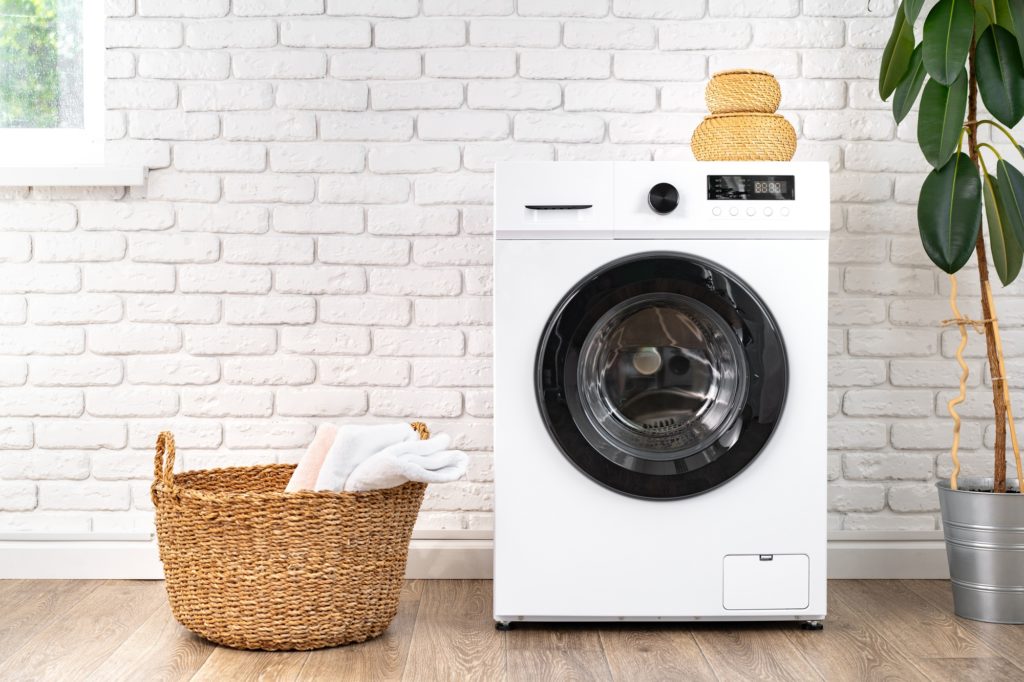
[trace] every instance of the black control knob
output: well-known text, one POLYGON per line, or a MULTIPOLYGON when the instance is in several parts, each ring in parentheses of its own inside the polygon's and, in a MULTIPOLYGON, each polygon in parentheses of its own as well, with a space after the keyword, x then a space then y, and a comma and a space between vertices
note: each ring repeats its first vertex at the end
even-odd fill
POLYGON ((677 189, 672 185, 668 183, 659 183, 652 187, 648 196, 648 202, 651 208, 655 213, 662 214, 666 214, 670 213, 677 208, 679 201, 679 194, 677 189))

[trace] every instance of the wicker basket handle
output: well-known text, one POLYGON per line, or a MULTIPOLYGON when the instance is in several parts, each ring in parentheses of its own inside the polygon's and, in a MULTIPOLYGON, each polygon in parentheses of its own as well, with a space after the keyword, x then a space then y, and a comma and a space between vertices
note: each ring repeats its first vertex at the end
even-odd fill
POLYGON ((173 434, 167 430, 159 434, 156 445, 156 453, 154 463, 154 487, 158 482, 163 484, 166 489, 171 490, 174 486, 173 470, 175 459, 175 442, 173 434))

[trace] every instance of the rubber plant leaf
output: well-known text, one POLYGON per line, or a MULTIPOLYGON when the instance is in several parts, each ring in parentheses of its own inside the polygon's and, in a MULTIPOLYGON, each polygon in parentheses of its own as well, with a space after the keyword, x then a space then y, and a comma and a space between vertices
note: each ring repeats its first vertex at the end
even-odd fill
POLYGON ((1019 0, 997 0, 997 23, 1013 33, 1017 42, 1020 53, 1024 56, 1024 4, 1019 0))
POLYGON ((961 152, 946 165, 928 174, 922 187, 918 207, 918 222, 921 240, 927 254, 936 266, 950 274, 957 272, 969 259, 974 249, 980 227, 982 206, 980 177, 977 169, 968 156, 961 152))
POLYGON ((976 58, 978 86, 984 105, 994 117, 1007 126, 1012 127, 1024 117, 1024 64, 1015 38, 1011 32, 998 25, 992 25, 985 31, 977 45, 976 58))
MULTIPOLYGON (((1014 34, 1014 14, 1010 8, 1011 0, 990 0, 994 8, 995 23, 1014 34)), ((1013 4, 1019 4, 1017 0, 1013 0, 1013 4)), ((987 6, 988 1, 984 2, 987 6)))
POLYGON ((968 77, 965 69, 961 69, 961 75, 949 87, 929 78, 924 87, 919 110, 917 132, 918 142, 926 159, 936 169, 943 167, 949 160, 957 148, 964 122, 968 96, 968 77))
POLYGON ((966 61, 973 37, 974 25, 974 10, 969 0, 940 0, 927 15, 923 27, 923 61, 929 76, 944 85, 951 85, 959 74, 966 61))
POLYGON ((924 0, 904 0, 902 8, 907 21, 909 24, 913 25, 916 21, 924 4, 924 0))
MULTIPOLYGON (((992 14, 995 23, 1013 32, 1012 12, 1010 10, 1010 4, 1009 0, 986 0, 985 6, 991 8, 992 14)), ((1013 0, 1013 4, 1017 4, 1019 0, 1013 0)))
POLYGON ((895 90, 893 98, 893 114, 896 122, 900 123, 906 117, 920 93, 926 77, 926 72, 923 65, 921 45, 917 45, 912 54, 909 69, 895 90))
POLYGON ((883 52, 879 77, 879 90, 882 101, 887 100, 894 91, 906 72, 909 66, 915 43, 912 24, 907 21, 902 9, 896 16, 890 37, 883 52))
POLYGON ((997 163, 997 183, 999 190, 999 198, 1005 210, 1006 221, 1015 237, 1018 244, 1024 244, 1024 175, 1013 166, 1001 158, 997 163))
POLYGON ((980 38, 984 31, 993 23, 994 19, 997 15, 996 0, 975 0, 975 14, 974 35, 976 40, 980 38))
POLYGON ((1007 211, 1001 200, 996 177, 985 173, 983 185, 984 204, 989 230, 992 261, 1001 282, 1005 286, 1013 282, 1021 270, 1024 254, 1006 218, 1007 211))

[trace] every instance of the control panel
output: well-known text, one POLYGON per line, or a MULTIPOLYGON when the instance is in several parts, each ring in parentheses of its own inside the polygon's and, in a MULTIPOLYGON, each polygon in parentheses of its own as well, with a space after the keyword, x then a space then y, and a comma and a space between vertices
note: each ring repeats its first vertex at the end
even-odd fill
MULTIPOLYGON (((708 174, 707 179, 707 200, 724 202, 791 201, 795 200, 795 177, 791 175, 720 175, 708 174)), ((785 205, 775 208, 771 205, 747 205, 741 208, 738 204, 725 204, 711 206, 710 213, 713 217, 725 216, 734 218, 763 216, 769 218, 773 216, 788 217, 791 213, 790 208, 785 205)), ((652 187, 648 193, 648 204, 653 212, 660 215, 670 214, 678 207, 680 198, 678 190, 671 183, 661 182, 652 187)))
POLYGON ((511 162, 499 164, 496 170, 495 231, 498 239, 727 239, 756 237, 786 239, 827 237, 829 230, 829 174, 824 162, 511 162))
POLYGON ((824 163, 805 162, 615 162, 614 167, 614 239, 743 238, 749 236, 796 238, 811 232, 827 235, 829 223, 828 169, 824 163))

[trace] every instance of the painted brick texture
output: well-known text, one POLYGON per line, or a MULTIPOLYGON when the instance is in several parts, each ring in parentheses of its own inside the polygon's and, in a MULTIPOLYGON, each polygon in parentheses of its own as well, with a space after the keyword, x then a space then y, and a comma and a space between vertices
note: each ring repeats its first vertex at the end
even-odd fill
MULTIPOLYGON (((148 481, 152 443, 159 429, 175 430, 184 467, 296 461, 320 420, 427 419, 472 454, 469 480, 430 490, 419 525, 426 529, 488 529, 491 525, 491 204, 493 163, 500 159, 690 159, 687 142, 703 111, 703 84, 712 71, 743 66, 772 69, 782 80, 783 112, 800 133, 799 159, 826 160, 833 173, 829 475, 831 528, 890 530, 937 528, 933 480, 948 473, 949 422, 943 406, 956 382, 955 331, 940 328, 948 283, 930 267, 916 239, 914 203, 926 166, 914 142, 914 114, 897 130, 873 82, 896 3, 891 0, 788 0, 772 3, 743 0, 176 0, 107 0, 108 157, 152 166, 145 188, 3 188, 0 203, 0 530, 114 530, 149 523, 148 481)), ((963 443, 966 473, 988 471, 990 441, 982 341, 973 334, 969 351, 974 395, 966 407, 963 443)), ((1024 284, 998 293, 1011 379, 1024 382, 1024 284)), ((963 309, 976 314, 974 270, 962 276, 963 309)))

